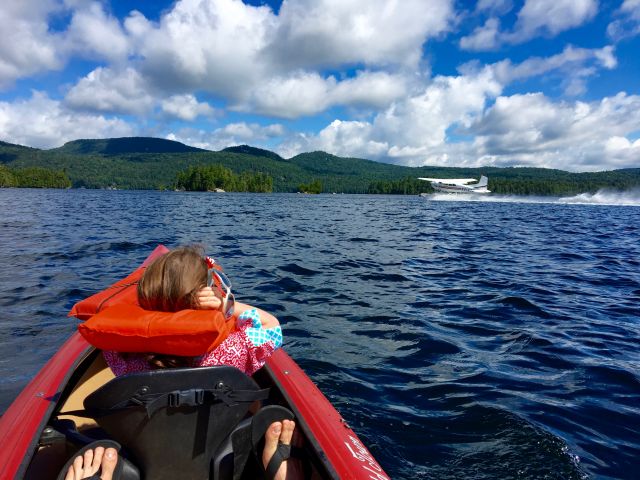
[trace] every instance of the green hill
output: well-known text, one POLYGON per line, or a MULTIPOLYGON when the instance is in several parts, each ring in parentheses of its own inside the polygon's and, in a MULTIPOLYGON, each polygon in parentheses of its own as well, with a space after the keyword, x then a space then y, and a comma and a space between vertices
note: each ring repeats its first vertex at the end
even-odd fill
POLYGON ((0 164, 6 164, 11 162, 15 160, 25 153, 29 153, 34 152, 39 150, 33 148, 15 144, 0 141, 0 164))
MULTIPOLYGON (((42 168, 61 173, 70 181, 73 187, 135 189, 175 189, 177 175, 191 167, 223 166, 236 175, 249 174, 261 174, 272 179, 274 192, 296 192, 300 185, 321 184, 323 192, 350 193, 389 193, 412 194, 431 191, 429 183, 417 180, 417 177, 451 178, 489 176, 489 190, 498 193, 547 195, 558 195, 594 192, 602 188, 621 190, 640 187, 640 169, 629 169, 604 172, 576 173, 540 168, 505 168, 407 167, 363 159, 339 157, 322 151, 303 153, 286 160, 273 152, 245 145, 230 147, 218 152, 202 150, 169 140, 142 137, 72 141, 57 149, 42 150, 0 142, 0 157, 7 179, 27 178, 28 168, 42 168)), ((21 185, 16 179, 13 185, 21 185)))
POLYGON ((258 157, 262 157, 269 158, 273 160, 281 161, 284 160, 281 156, 271 151, 245 145, 238 146, 228 147, 222 150, 222 152, 226 152, 243 154, 250 155, 258 157))
POLYGON ((137 153, 176 153, 203 152, 207 150, 192 147, 176 141, 149 137, 122 137, 124 138, 101 139, 81 139, 68 142, 61 147, 50 151, 67 154, 75 154, 88 155, 92 154, 113 155, 117 155, 137 153))
POLYGON ((2 141, 0 141, 0 149, 8 148, 11 149, 33 150, 35 150, 31 147, 23 146, 24 145, 13 144, 2 141))

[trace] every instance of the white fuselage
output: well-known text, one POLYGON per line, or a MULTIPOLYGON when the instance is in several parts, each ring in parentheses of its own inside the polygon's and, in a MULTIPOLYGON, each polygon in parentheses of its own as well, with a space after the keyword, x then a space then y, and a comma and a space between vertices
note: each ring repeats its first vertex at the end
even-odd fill
POLYGON ((477 183, 471 183, 476 181, 473 178, 455 179, 419 178, 420 180, 429 181, 433 189, 437 192, 451 194, 485 194, 490 192, 487 188, 488 182, 488 178, 483 175, 477 183))
POLYGON ((431 185, 436 192, 452 194, 466 194, 487 193, 491 193, 485 188, 479 188, 475 189, 467 186, 451 184, 436 182, 432 182, 431 185))

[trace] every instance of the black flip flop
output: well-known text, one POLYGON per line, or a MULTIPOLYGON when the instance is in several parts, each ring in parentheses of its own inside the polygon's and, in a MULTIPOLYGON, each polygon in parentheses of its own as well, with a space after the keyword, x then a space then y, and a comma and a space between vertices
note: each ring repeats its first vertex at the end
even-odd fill
POLYGON ((291 445, 285 445, 279 442, 276 450, 265 470, 262 461, 262 451, 264 447, 264 439, 267 429, 273 422, 285 420, 293 420, 294 416, 292 412, 284 407, 274 405, 262 408, 252 417, 252 444, 254 453, 256 459, 267 479, 273 479, 282 462, 288 459, 290 455, 291 449, 291 445))
POLYGON ((290 458, 291 454, 291 445, 287 445, 279 441, 276 450, 270 460, 267 466, 265 475, 267 479, 274 479, 282 463, 290 458))
MULTIPOLYGON (((70 466, 72 466, 75 459, 79 456, 83 456, 86 451, 102 446, 105 450, 108 448, 114 448, 118 453, 117 463, 113 475, 113 480, 139 480, 140 476, 137 468, 120 455, 121 445, 115 441, 109 440, 97 440, 85 446, 75 453, 66 463, 58 475, 57 480, 64 480, 70 466)), ((81 480, 101 480, 99 473, 93 475, 81 480)))

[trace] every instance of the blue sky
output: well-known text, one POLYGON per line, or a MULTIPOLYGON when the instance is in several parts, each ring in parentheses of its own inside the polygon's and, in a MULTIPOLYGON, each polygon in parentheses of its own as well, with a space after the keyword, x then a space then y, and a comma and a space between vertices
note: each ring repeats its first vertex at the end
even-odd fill
POLYGON ((299 0, 269 1, 211 0, 153 1, 24 0, 0 4, 0 141, 51 149, 73 139, 133 136, 157 136, 212 150, 242 143, 273 150, 288 158, 300 152, 322 150, 341 156, 366 158, 408 166, 536 166, 576 171, 596 171, 640 166, 640 0, 480 0, 476 2, 444 0, 299 0))

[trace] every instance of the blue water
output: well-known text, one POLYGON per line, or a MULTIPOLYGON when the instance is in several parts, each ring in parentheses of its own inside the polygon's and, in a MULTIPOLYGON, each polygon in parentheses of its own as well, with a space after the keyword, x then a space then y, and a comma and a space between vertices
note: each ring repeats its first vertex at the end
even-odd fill
POLYGON ((78 322, 65 316, 71 305, 131 272, 159 242, 171 246, 199 243, 225 267, 240 299, 276 313, 284 327, 286 348, 335 405, 392 478, 477 479, 527 479, 638 478, 640 462, 640 203, 632 198, 611 200, 631 206, 610 205, 595 196, 565 200, 501 198, 478 201, 449 201, 445 198, 334 195, 330 196, 218 194, 70 190, 66 191, 0 189, 0 412, 6 408, 21 389, 74 330, 78 322))

